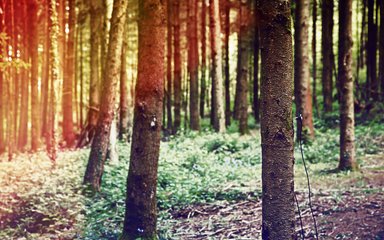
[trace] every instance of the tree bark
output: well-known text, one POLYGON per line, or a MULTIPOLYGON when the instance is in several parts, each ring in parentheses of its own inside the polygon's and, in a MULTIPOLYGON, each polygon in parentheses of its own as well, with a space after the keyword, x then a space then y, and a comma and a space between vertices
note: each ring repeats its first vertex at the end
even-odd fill
POLYGON ((122 240, 130 239, 157 239, 156 227, 157 209, 156 193, 158 160, 159 156, 161 123, 162 116, 164 69, 166 22, 166 13, 165 4, 160 0, 144 0, 139 2, 139 44, 138 77, 136 88, 136 92, 133 133, 130 163, 127 184, 127 192, 125 218, 122 240))
POLYGON ((71 147, 74 143, 75 138, 73 130, 74 130, 73 121, 73 86, 75 75, 75 39, 76 25, 76 21, 75 0, 69 0, 68 3, 69 10, 68 25, 69 30, 66 49, 65 54, 65 66, 63 86, 62 100, 63 108, 63 138, 65 142, 67 147, 71 147))
POLYGON ((167 102, 167 129, 172 132, 172 23, 171 21, 173 12, 172 11, 172 7, 171 0, 167 0, 167 89, 166 94, 167 102))
POLYGON ((376 62, 377 38, 377 27, 374 21, 374 0, 368 0, 368 33, 367 52, 366 59, 367 65, 367 94, 368 94, 367 98, 368 102, 371 97, 375 100, 379 99, 378 98, 378 86, 376 74, 376 68, 377 60, 376 62))
MULTIPOLYGON (((49 8, 48 8, 50 0, 46 0, 46 6, 44 6, 45 18, 45 23, 44 36, 45 34, 44 43, 44 53, 42 71, 41 92, 41 114, 42 118, 41 131, 41 135, 44 139, 47 137, 48 125, 48 111, 49 89, 49 74, 50 68, 49 70, 50 55, 49 46, 50 42, 49 35, 49 8)), ((33 88, 31 96, 33 101, 34 97, 33 92, 33 88)), ((39 143, 37 137, 36 143, 37 148, 39 143)), ((32 150, 34 150, 33 143, 32 141, 32 150)), ((32 79, 32 89, 33 87, 33 77, 32 79)), ((38 59, 36 59, 37 64, 38 59)), ((34 138, 31 139, 34 141, 34 138)), ((32 52, 31 55, 32 58, 32 52)))
POLYGON ((49 0, 49 28, 50 45, 49 43, 50 59, 49 63, 50 65, 50 84, 49 101, 48 122, 47 120, 48 125, 47 136, 46 140, 47 144, 47 151, 51 161, 55 162, 57 157, 57 152, 56 148, 57 142, 56 136, 57 122, 56 113, 57 95, 56 91, 57 91, 59 77, 60 71, 59 51, 58 47, 59 43, 58 42, 59 30, 58 15, 56 9, 56 0, 49 0))
POLYGON ((206 2, 205 0, 202 0, 201 21, 201 50, 202 54, 201 73, 201 78, 200 99, 200 117, 204 119, 205 113, 205 101, 207 88, 206 75, 207 64, 206 63, 206 18, 207 16, 206 11, 207 7, 206 2))
POLYGON ((173 15, 174 19, 173 24, 173 31, 174 37, 173 41, 174 47, 174 82, 173 86, 174 102, 174 118, 173 133, 175 133, 179 130, 181 123, 181 86, 182 82, 181 81, 181 60, 180 37, 180 1, 173 1, 174 7, 174 13, 173 15))
POLYGON ((256 122, 260 122, 260 113, 259 92, 259 58, 260 46, 259 25, 259 11, 257 6, 255 3, 254 16, 254 33, 253 60, 254 58, 253 65, 253 69, 254 67, 253 74, 253 109, 254 115, 256 122))
POLYGON ((235 103, 235 107, 234 118, 239 120, 239 130, 242 135, 248 132, 247 120, 248 116, 248 101, 247 97, 248 91, 248 76, 249 66, 248 62, 249 42, 250 33, 249 28, 249 18, 250 0, 241 1, 240 8, 240 30, 239 39, 238 60, 237 73, 236 86, 235 103))
POLYGON ((127 58, 128 38, 127 40, 128 25, 129 24, 125 23, 125 28, 124 32, 122 50, 121 55, 121 59, 120 82, 120 101, 119 134, 119 139, 122 140, 127 140, 128 128, 128 123, 129 119, 128 110, 129 106, 128 105, 128 82, 126 64, 127 66, 127 58))
POLYGON ((190 128, 193 130, 200 130, 200 122, 198 98, 199 94, 198 81, 198 55, 197 32, 197 0, 188 0, 188 8, 189 6, 188 15, 188 67, 190 86, 190 103, 189 107, 190 117, 190 128))
POLYGON ((381 87, 381 100, 384 101, 384 1, 380 1, 380 31, 379 50, 379 80, 381 87))
POLYGON ((212 87, 214 92, 213 96, 213 110, 214 118, 213 127, 216 132, 225 132, 225 117, 223 97, 224 97, 222 71, 222 46, 220 34, 221 34, 219 0, 210 0, 210 29, 211 47, 212 69, 212 87))
POLYGON ((295 8, 295 31, 294 42, 295 40, 294 48, 295 52, 294 57, 295 62, 294 63, 295 68, 294 75, 294 86, 296 110, 296 116, 302 115, 302 126, 297 128, 298 134, 302 129, 302 135, 306 138, 314 139, 314 132, 312 110, 312 100, 310 88, 310 73, 308 45, 309 4, 309 0, 297 0, 295 8))
POLYGON ((334 7, 333 0, 323 0, 321 8, 322 8, 322 43, 321 41, 322 47, 322 66, 323 64, 322 73, 322 82, 323 104, 324 112, 328 113, 332 111, 332 92, 333 88, 332 73, 333 45, 333 9, 334 7))
POLYGON ((84 184, 89 184, 90 189, 93 191, 100 191, 102 173, 103 175, 104 165, 109 144, 109 139, 111 126, 114 116, 114 107, 116 99, 116 92, 119 79, 121 64, 121 54, 127 6, 127 0, 116 0, 113 5, 113 9, 111 23, 111 27, 109 37, 109 41, 107 59, 102 90, 100 112, 95 133, 94 139, 92 143, 91 151, 84 178, 84 184))
POLYGON ((225 5, 225 38, 224 42, 225 48, 225 123, 228 127, 231 123, 231 113, 230 92, 230 75, 229 54, 229 45, 230 25, 230 0, 226 0, 225 5))
MULTIPOLYGON (((6 80, 4 76, 5 75, 3 71, 0 71, 0 154, 4 153, 6 147, 5 145, 6 141, 5 140, 6 134, 5 130, 6 130, 5 126, 5 122, 7 113, 5 110, 6 106, 4 103, 5 103, 5 98, 7 90, 6 80)), ((5 27, 3 24, 5 23, 5 14, 2 14, 0 20, 0 32, 3 32, 5 27)), ((5 46, 1 46, 0 49, 0 55, 3 55, 6 51, 5 46)), ((0 63, 4 63, 4 57, 0 58, 0 63)), ((1 1, 0 0, 1 6, 3 6, 3 2, 1 1)))
POLYGON ((317 0, 313 0, 312 19, 312 63, 313 61, 312 68, 312 80, 313 78, 312 87, 312 97, 313 105, 315 108, 318 117, 319 113, 317 99, 317 93, 316 89, 317 85, 317 50, 316 52, 317 41, 317 0))
POLYGON ((355 157, 355 147, 354 143, 355 139, 354 134, 354 111, 353 88, 352 65, 352 46, 353 42, 352 37, 352 0, 340 0, 339 5, 339 49, 339 56, 338 63, 339 73, 338 78, 340 82, 341 88, 340 117, 340 155, 339 170, 357 170, 357 163, 355 157))
POLYGON ((262 200, 262 238, 266 240, 295 239, 294 185, 294 157, 293 152, 294 146, 292 116, 292 68, 293 64, 292 53, 292 43, 290 6, 290 1, 266 0, 260 0, 260 13, 261 21, 260 30, 261 52, 261 126, 262 148, 262 187, 263 191, 262 200))

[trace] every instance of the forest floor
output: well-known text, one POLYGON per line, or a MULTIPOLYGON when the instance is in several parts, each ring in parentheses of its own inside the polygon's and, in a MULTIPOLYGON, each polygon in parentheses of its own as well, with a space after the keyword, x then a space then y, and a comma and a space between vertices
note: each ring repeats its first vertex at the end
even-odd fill
MULTIPOLYGON (((207 131, 199 133, 191 132, 167 139, 161 145, 158 182, 158 201, 159 213, 158 226, 160 239, 259 239, 261 230, 261 157, 259 132, 256 127, 248 136, 240 136, 231 129, 225 134, 218 134, 207 131)), ((122 229, 124 213, 125 188, 129 155, 129 143, 119 143, 119 164, 106 163, 101 193, 91 198, 83 195, 82 179, 89 153, 89 148, 75 151, 61 151, 55 165, 51 162, 44 151, 32 154, 20 154, 10 163, 0 156, 0 239, 82 239, 86 240, 99 239, 117 239, 122 229)), ((337 167, 338 153, 338 130, 317 126, 316 140, 309 144, 304 145, 304 153, 310 177, 312 193, 312 204, 317 223, 318 232, 321 239, 384 239, 384 124, 372 124, 356 127, 356 142, 360 170, 356 172, 338 172, 333 170, 337 167)), ((307 239, 314 239, 314 227, 308 204, 308 192, 305 174, 298 149, 295 150, 295 188, 301 211, 304 232, 307 239)), ((300 231, 300 220, 296 212, 297 221, 296 228, 299 237, 300 231)))

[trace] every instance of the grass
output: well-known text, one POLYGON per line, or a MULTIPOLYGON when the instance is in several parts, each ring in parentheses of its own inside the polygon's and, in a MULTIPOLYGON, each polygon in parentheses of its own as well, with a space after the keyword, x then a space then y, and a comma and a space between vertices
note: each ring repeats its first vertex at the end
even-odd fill
MULTIPOLYGON (((0 196, 3 203, 0 203, 0 221, 2 216, 8 216, 0 229, 0 239, 8 238, 44 239, 53 234, 64 239, 117 239, 121 231, 123 222, 126 181, 130 151, 130 145, 120 142, 118 146, 120 158, 118 164, 106 163, 101 193, 92 198, 87 198, 82 195, 82 178, 88 158, 89 149, 72 152, 60 152, 56 168, 52 169, 52 165, 44 153, 29 155, 21 155, 13 162, 0 161, 0 196), (13 215, 17 216, 17 227, 12 227, 13 215)), ((208 203, 223 200, 231 202, 241 199, 259 197, 261 193, 261 152, 258 126, 255 122, 249 135, 241 136, 233 130, 238 126, 234 122, 226 134, 216 134, 206 127, 201 133, 185 132, 162 143, 159 164, 158 187, 159 233, 165 240, 169 237, 167 221, 171 216, 170 211, 194 204, 208 203)), ((338 128, 326 125, 334 123, 316 121, 316 140, 303 146, 311 178, 312 188, 316 194, 334 188, 337 199, 337 192, 350 183, 352 179, 356 179, 356 188, 366 188, 362 172, 346 172, 330 173, 337 167, 339 150, 338 141, 338 128)), ((372 166, 373 162, 369 160, 369 156, 383 154, 384 126, 376 121, 366 125, 356 127, 356 143, 359 162, 362 167, 382 169, 382 166, 372 166)), ((296 191, 306 192, 306 181, 300 155, 296 146, 295 185, 296 191)), ((374 188, 367 192, 375 192, 374 188)))

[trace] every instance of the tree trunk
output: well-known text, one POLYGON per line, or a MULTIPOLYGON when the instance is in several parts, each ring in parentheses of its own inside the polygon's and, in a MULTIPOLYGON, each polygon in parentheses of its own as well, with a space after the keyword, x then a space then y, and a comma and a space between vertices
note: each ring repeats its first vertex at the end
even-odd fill
POLYGON ((109 41, 107 59, 103 83, 103 88, 101 98, 101 106, 94 139, 92 143, 91 151, 84 178, 84 183, 89 184, 91 189, 94 191, 100 191, 101 183, 101 178, 103 173, 104 165, 108 148, 111 126, 114 116, 114 110, 116 90, 119 79, 121 64, 121 54, 125 24, 127 4, 127 0, 115 0, 113 6, 113 10, 111 22, 111 28, 109 36, 109 41))
POLYGON ((317 0, 313 0, 312 19, 312 59, 313 63, 312 68, 312 73, 313 85, 312 90, 313 105, 315 108, 317 115, 319 117, 319 113, 317 99, 317 93, 316 89, 317 83, 317 50, 316 52, 317 41, 317 0))
POLYGON ((49 0, 49 31, 50 43, 49 47, 50 53, 50 62, 49 60, 50 68, 50 83, 49 102, 48 121, 47 140, 47 151, 51 161, 55 162, 57 157, 56 143, 56 136, 57 122, 56 113, 57 95, 56 91, 57 91, 59 77, 60 71, 59 72, 60 66, 58 44, 59 29, 58 16, 56 9, 56 0, 49 0))
POLYGON ((173 31, 174 37, 173 41, 174 47, 174 82, 173 86, 174 102, 174 118, 173 133, 175 133, 179 130, 181 123, 181 66, 181 60, 180 37, 180 1, 173 1, 174 7, 174 13, 173 15, 174 19, 173 23, 174 33, 173 31))
POLYGON ((166 94, 167 102, 167 127, 168 131, 172 131, 172 21, 171 23, 172 15, 172 9, 171 0, 167 0, 167 89, 166 94))
POLYGON ((377 27, 374 21, 374 0, 368 0, 368 31, 367 54, 367 95, 368 93, 367 100, 369 100, 371 96, 374 100, 378 100, 378 86, 376 74, 376 64, 377 36, 377 27))
POLYGON ((292 53, 292 37, 291 30, 290 1, 264 0, 260 0, 261 23, 260 27, 261 53, 261 126, 262 148, 262 187, 263 191, 262 200, 262 238, 266 240, 295 239, 294 185, 294 174, 293 169, 294 161, 293 150, 294 146, 292 118, 292 68, 293 64, 292 53))
POLYGON ((236 83, 235 106, 235 111, 234 115, 235 119, 239 120, 239 129, 241 134, 247 133, 248 129, 247 123, 248 113, 248 101, 247 97, 248 91, 248 71, 249 64, 248 64, 249 40, 250 35, 249 26, 249 18, 250 0, 245 1, 241 1, 240 10, 240 27, 239 42, 238 57, 237 76, 236 83))
POLYGON ((225 117, 223 97, 224 95, 223 87, 222 70, 222 47, 220 34, 221 34, 220 18, 219 5, 219 0, 210 0, 210 31, 211 47, 212 69, 212 86, 214 93, 212 96, 213 100, 213 111, 214 118, 213 127, 216 132, 225 132, 225 117))
POLYGON ((379 50, 379 79, 381 87, 381 98, 383 102, 384 100, 384 1, 380 1, 380 31, 379 50))
POLYGON ((355 158, 354 131, 354 111, 353 88, 352 65, 352 46, 353 42, 352 37, 352 0, 340 0, 339 5, 339 49, 339 56, 338 63, 339 73, 338 78, 340 82, 341 88, 340 117, 340 158, 339 169, 342 170, 357 170, 357 163, 355 158))
MULTIPOLYGON (((296 116, 302 115, 302 135, 306 138, 314 139, 314 133, 312 112, 312 101, 310 87, 310 69, 309 62, 308 41, 309 7, 309 0, 297 0, 295 8, 295 31, 294 42, 295 40, 294 48, 295 52, 294 56, 295 60, 294 67, 295 65, 294 78, 294 86, 296 110, 296 116)), ((300 127, 298 127, 297 132, 301 131, 300 127)))
POLYGON ((322 72, 322 84, 323 102, 324 112, 328 113, 332 111, 332 92, 333 88, 332 77, 332 73, 333 45, 333 9, 334 7, 333 0, 323 0, 322 3, 322 64, 323 65, 322 72))
POLYGON ((200 99, 200 117, 204 119, 205 113, 205 101, 207 88, 206 75, 207 64, 206 63, 206 18, 207 16, 206 11, 207 7, 206 2, 205 0, 202 0, 201 21, 201 50, 202 54, 201 73, 201 78, 200 99))
POLYGON ((128 123, 129 119, 128 110, 129 106, 128 105, 128 82, 126 64, 127 66, 127 58, 128 38, 127 40, 128 25, 129 24, 125 23, 125 28, 124 32, 122 50, 121 55, 121 59, 120 82, 120 103, 119 132, 119 139, 122 140, 127 140, 128 128, 128 123))
POLYGON ((255 18, 254 19, 255 23, 254 28, 254 46, 253 51, 254 49, 253 56, 254 57, 253 66, 254 70, 253 75, 253 109, 254 115, 256 122, 260 122, 260 113, 259 92, 259 55, 260 49, 259 22, 259 10, 256 4, 255 5, 254 14, 255 18))
POLYGON ((226 126, 229 126, 231 122, 231 113, 230 92, 230 75, 229 54, 229 45, 230 25, 230 0, 226 0, 225 5, 225 38, 224 42, 225 48, 225 122, 226 126))
MULTIPOLYGON (((49 88, 49 74, 50 68, 49 70, 50 55, 49 46, 50 42, 49 35, 49 10, 48 6, 50 0, 46 0, 46 6, 44 7, 45 15, 45 23, 44 36, 45 34, 44 43, 44 53, 42 71, 42 82, 41 87, 42 91, 41 98, 41 113, 42 119, 41 132, 41 136, 45 138, 47 137, 48 125, 48 110, 49 88)), ((35 146, 38 147, 39 143, 38 138, 32 138, 32 150, 35 150, 33 141, 36 139, 35 146)), ((31 94, 32 102, 34 99, 33 88, 34 84, 32 79, 32 85, 31 89, 32 93, 31 94)), ((36 64, 38 63, 37 54, 36 56, 36 64)), ((31 51, 31 57, 33 63, 33 56, 31 51)), ((33 119, 34 115, 32 115, 32 122, 34 121, 33 119)), ((36 92, 38 90, 36 84, 36 92)), ((37 79, 35 83, 37 84, 37 79)), ((38 30, 37 33, 38 35, 38 30)), ((32 108, 33 110, 33 105, 32 108)))
POLYGON ((189 6, 188 15, 188 68, 190 84, 190 103, 189 107, 190 117, 190 126, 192 130, 200 130, 199 106, 198 102, 199 100, 198 95, 199 97, 198 78, 198 55, 197 32, 197 0, 189 0, 188 8, 189 6))
POLYGON ((62 100, 63 108, 63 138, 65 142, 67 147, 71 147, 73 145, 75 138, 73 130, 73 84, 75 76, 75 39, 76 25, 76 21, 75 0, 69 0, 68 3, 69 10, 68 27, 69 30, 67 44, 65 54, 65 66, 63 86, 62 100))
POLYGON ((157 211, 156 191, 157 181, 157 171, 160 143, 160 133, 161 129, 163 89, 165 47, 166 21, 165 6, 162 0, 144 0, 139 2, 139 51, 138 78, 136 88, 136 97, 135 104, 133 133, 130 163, 127 184, 127 192, 125 218, 122 240, 139 238, 144 239, 157 239, 156 225, 157 211))
MULTIPOLYGON (((20 108, 18 142, 18 147, 20 150, 24 150, 28 142, 28 130, 29 96, 29 69, 24 69, 24 67, 21 71, 21 80, 22 80, 20 88, 21 88, 21 97, 20 108)), ((22 59, 25 63, 29 63, 29 51, 28 30, 29 32, 28 26, 29 22, 28 21, 28 17, 27 6, 25 2, 22 2, 22 6, 20 7, 22 12, 21 26, 22 30, 22 43, 20 48, 23 49, 22 55, 22 59)))
MULTIPOLYGON (((6 133, 5 131, 6 129, 4 124, 6 119, 7 111, 5 111, 6 105, 7 104, 4 104, 6 99, 5 98, 7 90, 6 80, 4 76, 5 75, 3 71, 0 71, 0 154, 2 154, 5 150, 6 146, 5 145, 6 141, 5 140, 6 133)), ((5 14, 2 14, 1 18, 0 19, 0 32, 3 32, 5 27, 3 24, 5 23, 5 14)), ((0 55, 2 55, 7 52, 5 46, 0 46, 0 55)), ((0 63, 3 64, 4 62, 4 57, 0 57, 0 63)))

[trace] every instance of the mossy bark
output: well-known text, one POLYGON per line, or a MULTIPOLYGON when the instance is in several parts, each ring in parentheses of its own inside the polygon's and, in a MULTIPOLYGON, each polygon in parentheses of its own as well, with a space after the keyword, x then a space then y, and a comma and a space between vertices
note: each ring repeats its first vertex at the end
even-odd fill
POLYGON ((260 0, 259 6, 260 12, 261 74, 261 126, 262 150, 262 238, 275 240, 286 239, 295 239, 294 185, 294 158, 293 151, 294 147, 292 113, 292 77, 293 63, 290 1, 272 0, 260 0))

